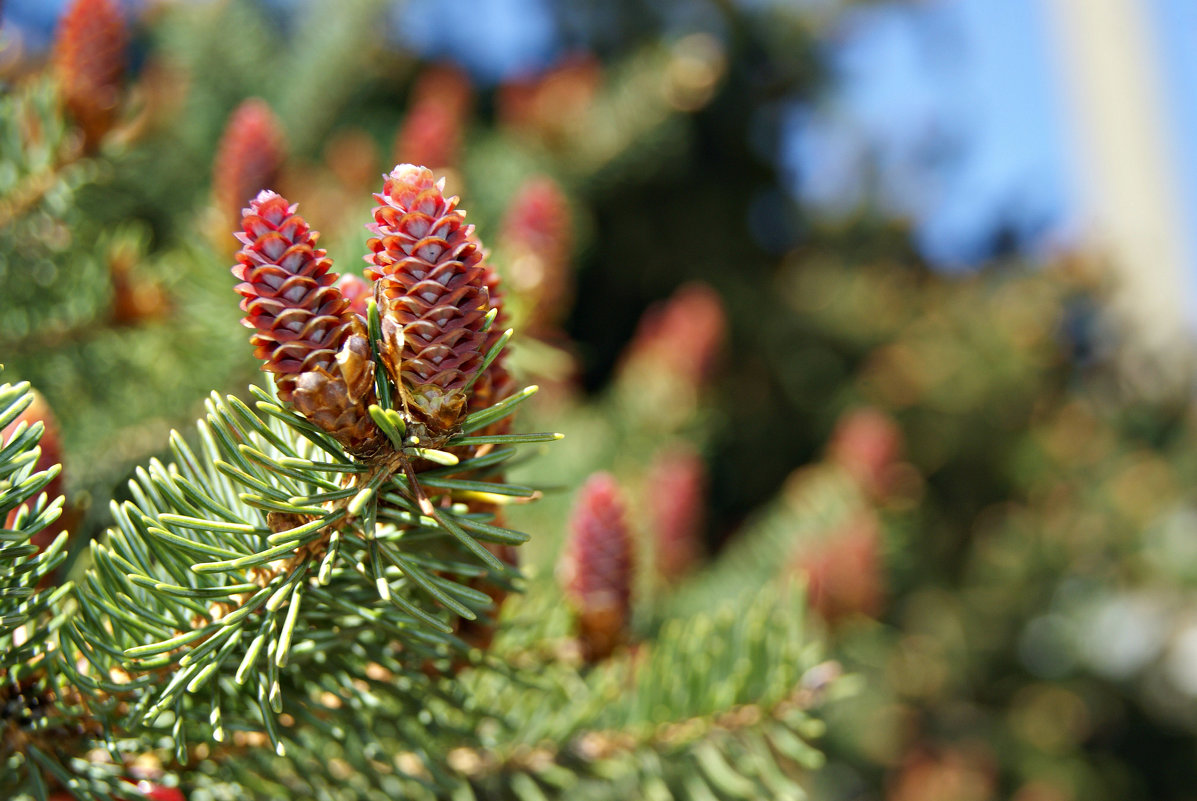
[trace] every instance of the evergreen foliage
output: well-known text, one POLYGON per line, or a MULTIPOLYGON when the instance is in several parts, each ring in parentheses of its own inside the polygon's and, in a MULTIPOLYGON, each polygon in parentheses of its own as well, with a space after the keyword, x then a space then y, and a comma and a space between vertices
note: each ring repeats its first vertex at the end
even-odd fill
MULTIPOLYGON (((561 437, 512 427, 515 411, 545 415, 571 393, 572 354, 556 322, 565 318, 578 199, 657 174, 656 154, 682 140, 695 99, 679 102, 667 66, 685 54, 712 68, 718 59, 643 41, 609 76, 587 60, 558 72, 583 124, 563 127, 542 109, 560 85, 550 76, 521 87, 542 112, 499 110, 503 123, 474 128, 472 92, 458 72, 430 67, 412 93, 406 121, 385 110, 398 93, 379 36, 382 3, 353 3, 331 20, 316 11, 283 21, 251 3, 180 5, 134 36, 150 48, 100 115, 63 99, 63 72, 14 74, 3 117, 0 341, 11 371, 38 384, 61 419, 69 506, 87 514, 42 550, 31 540, 59 517, 65 501, 40 495, 60 468, 37 469, 40 422, 5 436, 0 513, 17 509, 4 530, 3 796, 16 799, 253 798, 616 798, 647 792, 685 797, 798 797, 819 761, 815 708, 844 687, 806 631, 802 592, 768 590, 745 609, 644 617, 658 581, 623 558, 612 563, 626 595, 607 653, 589 653, 550 570, 558 514, 589 462, 557 471, 548 444, 561 437), (370 243, 361 232, 381 162, 370 146, 402 127, 445 127, 448 189, 465 195, 480 230, 511 218, 505 249, 539 271, 513 301, 523 317, 552 322, 508 360, 503 256, 493 266, 460 209, 424 171, 411 193, 398 167, 380 196, 370 243), (278 196, 230 197, 272 179, 328 231, 331 260, 342 267, 372 253, 371 285, 349 272, 337 280, 301 220, 283 255, 271 243, 297 212, 278 196), (255 345, 277 375, 236 395, 252 367, 226 269, 232 244, 228 205, 248 205, 237 272, 255 345), (455 85, 451 114, 433 126, 420 103, 455 85), (264 80, 266 58, 294 65, 285 81, 264 80), (512 371, 533 372, 547 386, 519 389, 512 371), (528 537, 541 540, 529 562, 515 556, 528 537), (295 341, 285 333, 299 311, 307 322, 295 341), (348 150, 320 149, 335 129, 348 150), (554 498, 543 514, 524 507, 543 495, 554 498), (453 291, 430 299, 429 279, 453 291)), ((652 394, 680 393, 660 423, 633 419, 636 442, 653 454, 689 426, 701 440, 697 377, 679 372, 652 394)), ((127 33, 107 21, 83 47, 116 64, 127 33)), ((25 383, 3 386, 0 423, 16 416, 29 401, 25 383)), ((612 403, 637 402, 632 377, 612 403)), ((76 15, 112 10, 103 3, 82 3, 76 15)))
POLYGON ((580 49, 530 74, 487 87, 435 52, 419 58, 387 39, 388 4, 169 3, 128 27, 136 56, 109 70, 119 95, 111 109, 72 111, 60 67, 29 61, 7 67, 0 102, 0 354, 0 425, 30 415, 32 384, 59 417, 63 471, 47 466, 51 434, 33 421, 0 436, 0 797, 22 799, 499 799, 606 798, 1047 799, 1186 798, 1192 784, 1192 525, 1193 411, 1189 398, 1148 397, 1121 368, 1099 268, 1069 261, 1042 272, 1004 261, 968 277, 935 275, 912 253, 908 231, 865 212, 832 228, 789 206, 773 138, 787 106, 818 85, 818 44, 839 8, 727 3, 693 13, 707 33, 676 34, 690 4, 562 4, 559 25, 580 49), (584 595, 595 587, 615 594, 597 649, 584 595), (410 297, 438 269, 444 287, 468 275, 469 291, 410 297), (302 270, 261 243, 286 230, 302 270), (588 517, 589 552, 568 542, 573 514, 588 517), (268 203, 276 231, 245 223, 268 203), (578 489, 605 472, 601 504, 578 489), (420 151, 433 173, 393 165, 420 151), (255 344, 239 324, 237 282, 255 344), (264 359, 275 374, 246 389, 264 359))

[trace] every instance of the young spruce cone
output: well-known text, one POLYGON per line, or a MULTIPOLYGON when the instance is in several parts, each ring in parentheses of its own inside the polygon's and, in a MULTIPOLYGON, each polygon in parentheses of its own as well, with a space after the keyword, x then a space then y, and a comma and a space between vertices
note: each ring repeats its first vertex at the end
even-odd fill
POLYGON ((362 323, 333 284, 337 277, 324 250, 315 248, 318 235, 282 196, 264 189, 243 212, 242 231, 235 236, 244 244, 231 271, 244 282, 234 289, 243 296, 241 307, 247 314, 241 323, 256 330, 250 340, 256 356, 264 361, 263 369, 274 373, 279 395, 358 456, 370 456, 380 448, 381 435, 366 410, 374 400, 373 359, 362 323))
POLYGON ((55 43, 53 61, 64 104, 84 134, 84 151, 92 153, 115 120, 125 65, 126 29, 121 13, 111 0, 75 0, 62 18, 55 43))
POLYGON ((224 221, 237 222, 245 198, 254 196, 263 189, 276 184, 285 156, 284 137, 280 123, 266 102, 257 98, 250 98, 242 102, 231 115, 222 135, 214 164, 213 185, 213 200, 224 221))
POLYGON ((605 659, 623 641, 631 615, 631 599, 633 576, 633 543, 626 519, 625 505, 615 480, 609 473, 599 473, 592 476, 581 490, 571 518, 570 536, 561 564, 560 575, 565 593, 577 614, 579 635, 584 657, 591 662, 605 659))
POLYGON ((541 176, 527 180, 514 197, 504 218, 500 239, 502 252, 506 255, 510 279, 518 294, 525 297, 529 306, 525 316, 527 326, 540 334, 555 327, 571 301, 572 279, 569 270, 569 261, 573 245, 573 234, 568 203, 562 189, 549 177, 541 176))
POLYGON ((679 287, 670 298, 649 308, 642 316, 635 335, 624 354, 621 374, 639 371, 670 374, 689 388, 697 390, 710 380, 715 370, 726 335, 727 323, 722 301, 718 293, 709 286, 700 282, 692 282, 679 287))
POLYGON ((384 336, 382 359, 410 410, 434 440, 452 432, 467 410, 467 385, 480 369, 494 334, 482 331, 490 305, 483 251, 472 226, 465 223, 465 213, 456 209, 458 198, 443 196, 443 180, 437 183, 429 169, 407 164, 396 166, 386 180, 369 230, 377 236, 369 241, 367 277, 378 281, 384 336))
POLYGON ((832 626, 856 616, 877 618, 884 609, 886 586, 881 523, 875 510, 863 509, 838 527, 823 533, 818 539, 799 546, 792 564, 794 571, 807 577, 808 605, 832 626))
POLYGON ((451 168, 457 164, 465 122, 473 98, 468 76, 458 68, 446 65, 433 67, 422 74, 414 86, 407 116, 396 137, 394 151, 396 162, 423 164, 438 169, 451 168))
POLYGON ((349 308, 365 322, 368 312, 368 302, 372 297, 373 287, 359 276, 349 273, 343 273, 333 285, 338 289, 349 304, 349 308))
POLYGON ((828 449, 828 460, 843 467, 872 499, 882 501, 893 494, 898 476, 896 470, 903 462, 904 441, 901 429, 892 418, 879 409, 865 407, 845 412, 837 421, 828 449))
POLYGON ((646 486, 655 534, 654 560, 658 576, 667 583, 675 583, 690 573, 699 563, 703 549, 702 536, 705 522, 706 472, 705 465, 697 452, 688 446, 677 448, 659 455, 654 461, 647 476, 646 486))

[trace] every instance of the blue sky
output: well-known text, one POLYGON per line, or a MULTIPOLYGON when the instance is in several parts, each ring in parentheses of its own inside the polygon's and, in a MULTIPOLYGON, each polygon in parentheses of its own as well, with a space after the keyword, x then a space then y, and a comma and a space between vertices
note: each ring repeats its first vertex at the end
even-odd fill
POLYGON ((1071 234, 1078 206, 1062 113, 1062 95, 1048 58, 1049 46, 1040 0, 943 0, 912 5, 864 7, 848 16, 827 45, 826 54, 836 76, 832 91, 812 107, 793 107, 785 161, 797 194, 812 203, 836 211, 852 210, 866 185, 877 192, 885 208, 914 221, 919 246, 933 262, 948 268, 968 266, 989 253, 998 228, 1006 228, 1019 246, 1032 252, 1071 234))
MULTIPOLYGON (((1159 47, 1165 95, 1169 100, 1167 110, 1175 151, 1172 155, 1179 175, 1189 253, 1197 260, 1197 3, 1192 0, 1149 0, 1153 28, 1159 47)), ((1197 324, 1197 263, 1189 265, 1189 318, 1197 324)))
MULTIPOLYGON (((913 221, 919 246, 928 258, 945 269, 966 268, 992 252, 996 231, 1004 229, 1020 251, 1032 255, 1078 239, 1083 211, 1061 78, 1053 61, 1047 5, 1040 0, 924 0, 920 3, 867 6, 849 15, 828 42, 825 54, 837 77, 832 89, 819 104, 793 107, 785 161, 797 196, 834 214, 849 211, 859 202, 863 186, 874 188, 884 206, 913 221)), ((1168 154, 1179 175, 1190 253, 1197 253, 1197 3, 1192 0, 1144 0, 1164 88, 1166 122, 1176 152, 1168 154)), ((1189 265, 1190 286, 1197 286, 1197 263, 1189 265)), ((1197 292, 1189 289, 1191 316, 1197 309, 1197 292)))

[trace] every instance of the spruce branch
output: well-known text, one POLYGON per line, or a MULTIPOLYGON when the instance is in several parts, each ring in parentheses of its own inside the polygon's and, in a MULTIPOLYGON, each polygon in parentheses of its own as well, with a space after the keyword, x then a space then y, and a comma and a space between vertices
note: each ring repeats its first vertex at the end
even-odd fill
POLYGON ((561 635, 566 615, 558 614, 559 598, 544 584, 516 603, 510 626, 501 630, 492 654, 511 671, 476 670, 462 675, 470 706, 452 711, 430 703, 434 717, 487 722, 467 738, 437 742, 447 753, 448 776, 422 775, 431 786, 408 779, 402 786, 406 797, 501 799, 550 798, 608 799, 643 796, 645 787, 658 787, 675 797, 803 798, 802 780, 823 758, 810 742, 823 730, 813 710, 850 688, 834 663, 823 662, 804 628, 803 595, 772 584, 745 608, 672 621, 638 651, 628 650, 592 669, 561 657, 529 662, 525 642, 561 635))
MULTIPOLYGON (((274 378, 265 390, 253 387, 254 403, 212 393, 194 445, 172 432, 170 463, 152 460, 128 483, 129 500, 111 505, 115 524, 105 541, 92 544, 92 565, 77 592, 82 613, 70 632, 84 659, 64 669, 101 699, 124 698, 113 710, 122 730, 170 730, 179 762, 187 762, 189 733, 221 743, 229 731, 261 731, 278 755, 286 752, 285 720, 321 711, 303 690, 320 675, 360 673, 363 665, 378 665, 401 677, 413 697, 436 675, 468 663, 470 647, 483 641, 462 629, 462 621, 487 620, 515 577, 508 550, 528 537, 503 526, 497 511, 507 503, 538 498, 537 489, 503 482, 500 466, 519 446, 557 440, 557 434, 509 434, 509 417, 533 390, 513 394, 500 357, 509 335, 488 330, 501 311, 492 303, 467 341, 474 343, 473 372, 455 384, 463 412, 431 438, 424 419, 391 404, 407 395, 390 381, 401 374, 397 361, 388 363, 387 346, 407 337, 407 323, 371 302, 364 322, 339 292, 330 263, 295 206, 265 190, 245 209, 236 276, 256 352, 274 378)), ((484 269, 466 273, 474 288, 452 284, 455 294, 472 293, 490 305, 484 280, 498 284, 484 269)), ((392 290, 390 302, 404 304, 403 294, 392 290)), ((437 363, 425 365, 435 383, 437 363)))
POLYGON ((40 537, 61 516, 64 498, 49 498, 46 492, 62 468, 57 464, 45 468, 38 464, 46 425, 39 421, 30 424, 19 417, 35 402, 28 382, 15 383, 0 383, 0 431, 8 430, 0 439, 0 521, 5 521, 0 533, 0 793, 6 798, 27 797, 44 798, 48 787, 68 786, 87 796, 113 789, 116 777, 73 761, 74 756, 95 745, 100 730, 95 720, 88 715, 75 688, 63 679, 57 644, 58 634, 71 616, 71 584, 54 584, 55 571, 65 558, 68 533, 64 531, 48 542, 40 537))

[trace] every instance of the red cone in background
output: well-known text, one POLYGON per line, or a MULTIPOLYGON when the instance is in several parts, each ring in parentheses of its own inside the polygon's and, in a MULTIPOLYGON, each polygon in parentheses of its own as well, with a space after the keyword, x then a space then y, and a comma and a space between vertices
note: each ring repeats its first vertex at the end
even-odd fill
POLYGON ((702 538, 705 516, 706 471, 704 463, 697 452, 687 446, 677 448, 658 455, 650 469, 646 481, 647 504, 651 514, 654 528, 654 554, 657 573, 666 583, 674 583, 693 571, 699 562, 703 551, 702 538))
POLYGON ((645 368, 654 372, 664 369, 691 387, 699 388, 709 380, 716 365, 726 332, 726 317, 720 297, 710 286, 700 283, 690 283, 682 286, 667 300, 648 309, 642 317, 634 338, 626 349, 621 372, 645 368))
POLYGON ((896 476, 893 468, 903 460, 903 434, 891 417, 874 408, 868 407, 845 412, 838 420, 827 450, 828 459, 844 468, 866 493, 876 499, 884 499, 893 488, 896 476))
POLYGON ((525 327, 534 333, 555 327, 565 313, 571 300, 572 286, 569 264, 573 246, 573 232, 568 203, 564 193, 554 180, 546 176, 538 176, 525 181, 510 203, 502 225, 500 241, 510 282, 526 301, 525 327))
POLYGON ((368 313, 368 302, 373 296, 373 286, 357 275, 350 273, 344 273, 334 282, 333 286, 338 289, 348 303, 351 310, 365 321, 368 313))
POLYGON ((614 478, 609 473, 596 473, 584 484, 577 498, 570 522, 569 536, 560 567, 560 577, 565 595, 577 614, 578 634, 584 657, 589 661, 603 660, 625 640, 630 620, 633 576, 633 544, 627 521, 626 506, 614 478))
POLYGON ((65 107, 83 132, 85 152, 93 152, 116 119, 126 61, 127 30, 119 8, 109 0, 75 0, 62 17, 54 44, 53 63, 65 107))
POLYGON ((861 511, 839 528, 825 533, 816 541, 807 543, 799 549, 795 562, 795 569, 807 576, 809 606, 830 623, 837 623, 854 616, 876 617, 882 611, 885 591, 884 567, 882 563, 880 521, 872 509, 861 511))
POLYGON ((247 198, 255 197, 260 191, 276 185, 285 157, 285 140, 280 123, 266 102, 257 98, 249 98, 241 103, 231 115, 221 138, 213 168, 213 202, 225 220, 234 225, 240 218, 241 210, 247 198))
POLYGON ((243 324, 255 330, 250 340, 265 370, 275 374, 278 395, 356 454, 369 454, 379 445, 381 435, 366 411, 374 396, 373 358, 361 321, 333 283, 337 277, 324 250, 315 248, 318 236, 284 197, 265 189, 245 209, 239 239, 243 244, 232 272, 243 281, 234 288, 242 296, 243 324))
POLYGON ((459 158, 464 126, 472 99, 472 90, 467 76, 459 68, 441 65, 425 71, 416 82, 408 108, 408 113, 396 137, 394 152, 395 162, 427 165, 438 170, 455 167, 459 158))

